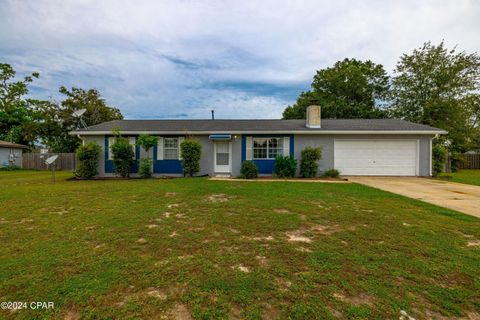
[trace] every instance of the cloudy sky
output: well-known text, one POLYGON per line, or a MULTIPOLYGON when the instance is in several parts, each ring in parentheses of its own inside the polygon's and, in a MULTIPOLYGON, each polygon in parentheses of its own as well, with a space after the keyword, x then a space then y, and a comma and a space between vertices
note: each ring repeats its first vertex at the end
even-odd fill
POLYGON ((480 0, 422 1, 414 0, 386 1, 300 0, 188 1, 58 0, 0 0, 0 61, 13 65, 20 77, 37 70, 42 76, 32 85, 31 95, 40 98, 59 98, 57 93, 59 85, 99 89, 109 104, 119 107, 126 118, 209 118, 211 108, 215 109, 217 118, 279 118, 285 106, 292 103, 302 90, 308 90, 315 71, 346 57, 369 59, 382 64, 391 73, 400 54, 410 52, 427 40, 437 43, 444 39, 448 46, 458 45, 459 49, 469 52, 480 51, 480 0))

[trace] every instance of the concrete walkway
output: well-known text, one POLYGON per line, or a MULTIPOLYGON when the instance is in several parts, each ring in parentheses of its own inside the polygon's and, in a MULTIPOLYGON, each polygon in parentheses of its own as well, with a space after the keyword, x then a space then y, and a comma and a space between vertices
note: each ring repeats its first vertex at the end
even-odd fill
POLYGON ((480 186, 476 186, 472 185, 449 182, 426 178, 412 177, 373 177, 349 176, 349 181, 362 184, 387 191, 423 201, 454 210, 480 218, 480 186))

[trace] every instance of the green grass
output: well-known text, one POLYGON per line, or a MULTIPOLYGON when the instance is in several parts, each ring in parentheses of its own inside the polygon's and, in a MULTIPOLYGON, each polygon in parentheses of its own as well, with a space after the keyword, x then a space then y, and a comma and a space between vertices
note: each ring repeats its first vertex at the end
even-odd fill
POLYGON ((401 309, 418 319, 438 316, 455 317, 480 312, 480 246, 467 246, 468 242, 480 239, 480 219, 357 184, 210 181, 203 178, 164 180, 64 181, 70 174, 57 172, 57 184, 51 184, 49 172, 0 172, 0 301, 54 301, 54 310, 0 311, 0 318, 37 319, 59 319, 80 317, 86 319, 151 319, 191 313, 195 319, 260 318, 327 319, 336 317, 355 319, 398 319, 401 309), (310 243, 288 241, 287 234, 311 239, 310 243))
POLYGON ((475 185, 479 185, 480 187, 480 170, 478 169, 472 169, 470 170, 464 169, 454 173, 443 173, 438 177, 443 180, 456 182, 461 183, 475 185))

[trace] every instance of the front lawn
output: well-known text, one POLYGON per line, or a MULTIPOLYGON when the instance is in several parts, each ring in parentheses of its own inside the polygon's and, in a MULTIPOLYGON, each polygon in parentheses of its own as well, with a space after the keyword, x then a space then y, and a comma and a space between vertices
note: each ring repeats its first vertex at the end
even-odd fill
POLYGON ((443 173, 438 177, 443 180, 456 182, 461 183, 475 185, 479 185, 480 187, 480 169, 463 169, 459 171, 454 173, 443 173))
POLYGON ((37 319, 109 319, 138 318, 147 319, 170 318, 187 319, 266 318, 317 319, 342 318, 399 319, 401 309, 417 319, 436 317, 480 316, 480 219, 357 184, 210 181, 204 178, 161 180, 65 181, 68 173, 57 173, 58 183, 51 184, 49 172, 0 172, 0 301, 54 301, 54 310, 0 310, 0 318, 37 319))

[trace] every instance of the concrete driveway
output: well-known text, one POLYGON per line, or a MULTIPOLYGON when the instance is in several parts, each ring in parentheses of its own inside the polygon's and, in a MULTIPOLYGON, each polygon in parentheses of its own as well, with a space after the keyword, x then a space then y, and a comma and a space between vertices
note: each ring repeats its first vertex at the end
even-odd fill
POLYGON ((480 218, 480 186, 476 186, 451 182, 442 181, 428 178, 410 177, 373 177, 349 176, 349 181, 362 184, 394 193, 409 197, 475 216, 480 218))

